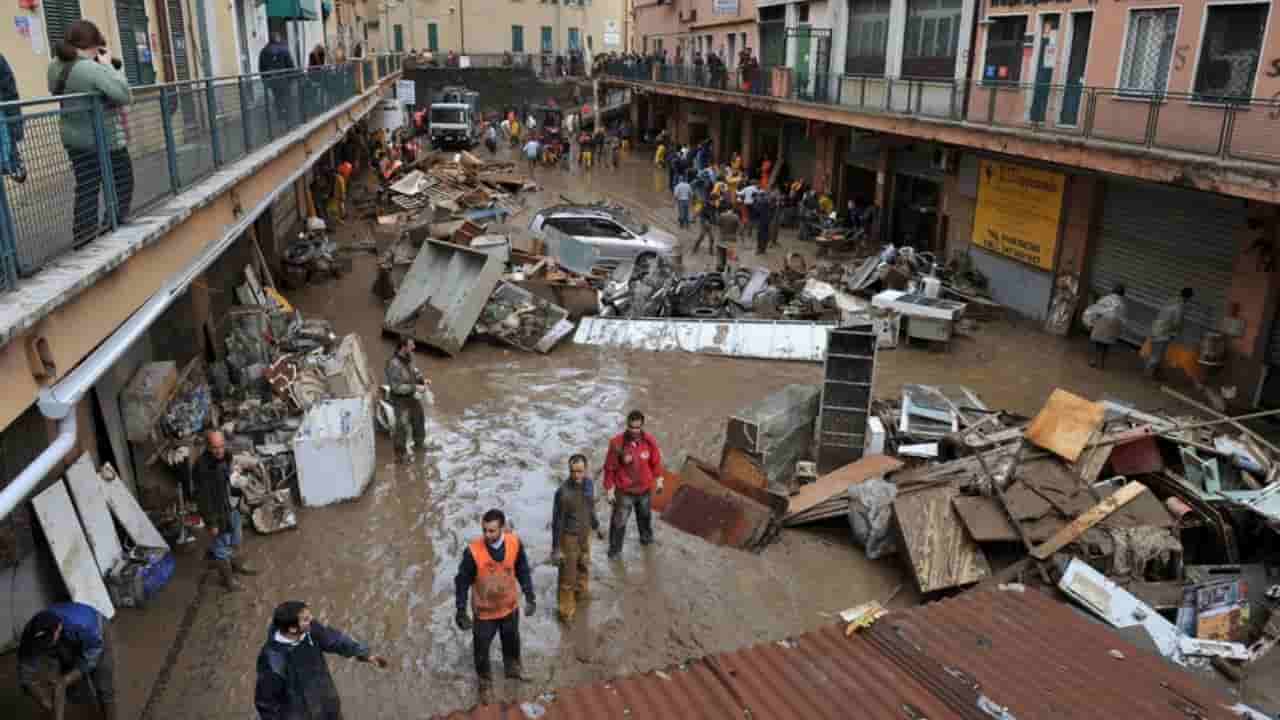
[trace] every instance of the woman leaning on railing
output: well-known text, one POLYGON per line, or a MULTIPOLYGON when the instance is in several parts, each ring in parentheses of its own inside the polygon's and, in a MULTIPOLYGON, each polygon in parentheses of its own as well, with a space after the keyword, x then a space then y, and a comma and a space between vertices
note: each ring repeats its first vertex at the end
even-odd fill
POLYGON ((60 124, 60 136, 71 163, 74 179, 73 239, 76 246, 96 236, 99 230, 98 199, 104 177, 99 146, 105 142, 115 191, 117 223, 124 223, 131 205, 134 181, 132 165, 127 146, 127 106, 133 101, 130 87, 117 59, 111 58, 106 39, 95 24, 86 20, 78 20, 69 25, 48 69, 49 90, 54 96, 83 94, 98 95, 107 111, 101 114, 103 135, 99 137, 95 121, 94 105, 83 99, 64 101, 60 124))

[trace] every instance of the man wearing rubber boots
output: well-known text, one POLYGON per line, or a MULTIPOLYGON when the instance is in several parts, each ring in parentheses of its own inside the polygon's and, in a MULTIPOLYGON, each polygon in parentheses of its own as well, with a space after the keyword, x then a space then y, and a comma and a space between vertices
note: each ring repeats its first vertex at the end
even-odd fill
POLYGON ((407 462, 409 458, 409 441, 411 436, 417 449, 425 449, 425 413, 422 402, 422 397, 430 383, 413 364, 414 340, 410 337, 404 337, 400 341, 394 354, 388 361, 386 368, 386 381, 390 388, 389 399, 395 412, 395 425, 393 431, 393 438, 397 462, 407 462))
POLYGON ((483 536, 472 541, 464 552, 455 581, 457 626, 463 630, 472 630, 474 659, 482 702, 486 700, 492 685, 489 654, 495 634, 500 637, 506 678, 524 680, 520 654, 519 621, 519 595, 522 590, 525 597, 525 616, 531 616, 537 610, 529 563, 522 543, 514 533, 506 529, 504 512, 491 508, 482 518, 483 536), (467 615, 467 596, 470 595, 474 621, 467 615))
POLYGON ((257 575, 256 571, 245 564, 237 555, 242 538, 242 516, 239 509, 241 491, 233 486, 231 479, 233 463, 227 452, 225 436, 220 432, 214 431, 207 434, 207 449, 197 461, 193 472, 196 485, 196 500, 203 520, 212 538, 208 553, 210 563, 218 573, 225 590, 234 591, 242 589, 234 575, 257 575))
POLYGON ((653 542, 651 500, 654 491, 662 492, 663 486, 661 453, 655 437, 644 431, 645 416, 638 409, 627 416, 627 429, 610 441, 604 472, 604 486, 606 490, 606 499, 613 507, 610 524, 608 558, 615 559, 620 555, 628 522, 633 510, 636 516, 641 545, 647 546, 653 542))
POLYGON ((565 624, 573 621, 578 602, 586 600, 589 589, 590 541, 592 531, 598 532, 599 523, 594 506, 594 483, 587 475, 587 461, 585 456, 576 453, 569 459, 569 476, 556 491, 553 504, 552 531, 552 561, 558 568, 558 616, 565 624))

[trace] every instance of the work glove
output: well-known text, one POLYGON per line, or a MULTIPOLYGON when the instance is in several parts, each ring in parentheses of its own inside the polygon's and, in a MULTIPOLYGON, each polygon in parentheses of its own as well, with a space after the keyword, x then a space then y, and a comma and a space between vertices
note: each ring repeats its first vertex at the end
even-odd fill
POLYGON ((526 596, 525 612, 525 616, 529 617, 535 614, 537 606, 536 600, 533 595, 526 596))
POLYGON ((615 488, 610 488, 606 491, 605 498, 607 503, 611 505, 615 502, 615 488))
POLYGON ((465 631, 471 630, 473 625, 465 609, 459 609, 455 618, 457 626, 462 630, 465 631))

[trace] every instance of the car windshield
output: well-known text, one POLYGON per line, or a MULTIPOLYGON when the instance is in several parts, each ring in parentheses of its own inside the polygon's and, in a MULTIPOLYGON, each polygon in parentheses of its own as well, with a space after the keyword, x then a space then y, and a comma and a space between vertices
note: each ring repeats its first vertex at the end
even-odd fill
POLYGON ((432 108, 430 116, 430 120, 432 124, 465 124, 465 112, 463 109, 447 108, 432 108))
POLYGON ((636 221, 626 214, 619 213, 613 215, 613 219, 619 224, 635 235, 644 235, 648 230, 647 225, 636 221))

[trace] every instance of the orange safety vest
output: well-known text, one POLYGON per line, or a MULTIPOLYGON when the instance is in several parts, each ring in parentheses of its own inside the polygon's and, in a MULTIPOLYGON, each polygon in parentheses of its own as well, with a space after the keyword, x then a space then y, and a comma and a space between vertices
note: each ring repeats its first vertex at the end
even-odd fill
POLYGON ((503 562, 493 560, 483 536, 471 542, 470 549, 477 566, 477 575, 471 593, 473 613, 477 620, 493 620, 506 617, 518 609, 519 587, 515 572, 515 567, 520 548, 519 541, 514 533, 504 532, 505 553, 503 562))

